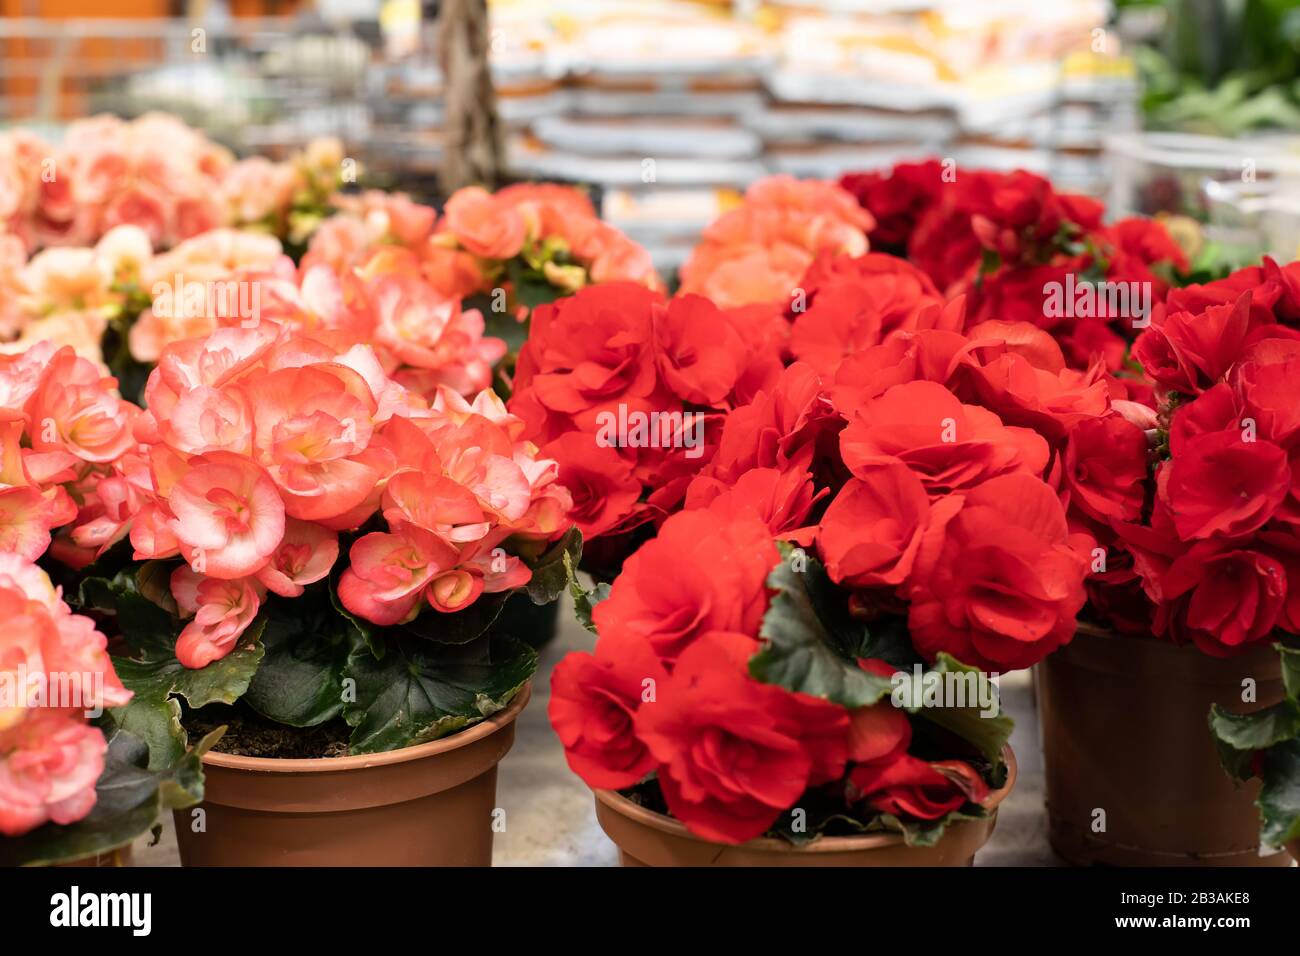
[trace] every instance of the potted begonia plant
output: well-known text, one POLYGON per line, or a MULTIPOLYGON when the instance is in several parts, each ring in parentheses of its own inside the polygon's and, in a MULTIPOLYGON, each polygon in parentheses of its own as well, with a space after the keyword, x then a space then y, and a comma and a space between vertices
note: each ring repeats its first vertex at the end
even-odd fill
POLYGON ((0 641, 0 865, 121 866, 129 859, 132 841, 158 826, 163 810, 191 806, 203 796, 199 760, 217 734, 199 742, 166 770, 151 770, 146 742, 116 725, 108 710, 127 704, 132 694, 118 680, 106 649, 108 641, 89 618, 72 612, 43 570, 13 552, 0 552, 0 606, 7 625, 0 641))
POLYGON ((1284 685, 1273 643, 1293 643, 1300 626, 1295 600, 1300 571, 1294 476, 1297 442, 1295 382, 1300 363, 1294 328, 1300 320, 1300 264, 1279 267, 1269 260, 1218 281, 1171 290, 1131 352, 1149 391, 1152 403, 1115 402, 1123 413, 1106 421, 1079 423, 1069 436, 1063 462, 1065 483, 1071 489, 1072 519, 1098 542, 1076 641, 1045 661, 1038 681, 1052 846, 1070 861, 1156 865, 1286 865, 1286 854, 1261 852, 1255 800, 1257 782, 1238 789, 1221 774, 1211 738, 1200 730, 1211 704, 1226 728, 1239 715, 1283 708, 1284 685))
MULTIPOLYGON (((624 564, 608 592, 589 592, 572 582, 579 611, 598 633, 595 652, 570 654, 553 672, 550 715, 572 768, 597 792, 598 817, 629 864, 963 865, 987 838, 997 805, 1010 785, 1009 720, 988 703, 990 675, 1029 666, 1071 638, 1084 595, 1088 540, 1072 536, 1049 463, 1052 445, 1071 416, 1109 404, 1104 384, 1069 371, 1050 337, 1032 328, 986 323, 963 335, 964 302, 925 304, 887 333, 818 369, 798 361, 714 424, 719 432, 709 460, 689 482, 682 506, 624 564)), ((579 371, 555 372, 549 387, 560 391, 579 371)), ((632 356, 620 355, 619 368, 634 368, 632 356)), ((712 368, 707 348, 696 364, 712 368)))
POLYGON ((249 328, 226 328, 164 346, 145 392, 148 409, 133 423, 143 467, 131 473, 129 535, 81 573, 79 601, 117 629, 127 647, 114 663, 133 700, 117 716, 118 725, 148 741, 154 762, 165 766, 185 752, 186 737, 224 726, 229 730, 203 758, 206 787, 203 805, 175 819, 184 864, 490 864, 496 765, 509 748, 537 656, 524 642, 491 627, 508 593, 524 588, 538 603, 553 599, 564 585, 564 554, 575 560, 580 541, 568 524, 569 495, 555 481, 556 467, 519 436, 523 425, 487 390, 471 402, 444 388, 429 401, 389 378, 373 349, 265 318, 249 328))
POLYGON ((1260 813, 1260 845, 1266 848, 1285 846, 1293 859, 1300 863, 1300 651, 1277 644, 1276 649, 1281 656, 1284 698, 1270 707, 1250 714, 1241 715, 1213 707, 1209 719, 1223 768, 1235 780, 1241 783, 1257 777, 1260 782, 1256 804, 1260 813))
POLYGON ((122 529, 125 484, 135 462, 131 427, 139 410, 121 399, 114 380, 69 348, 42 342, 14 355, 0 356, 0 458, 0 602, 6 624, 0 637, 0 858, 4 864, 121 865, 134 839, 156 827, 164 808, 189 806, 202 797, 199 759, 216 735, 176 752, 169 768, 150 767, 147 741, 120 726, 115 717, 130 698, 111 665, 107 638, 89 617, 71 612, 56 581, 76 585, 70 565, 85 564, 122 529))

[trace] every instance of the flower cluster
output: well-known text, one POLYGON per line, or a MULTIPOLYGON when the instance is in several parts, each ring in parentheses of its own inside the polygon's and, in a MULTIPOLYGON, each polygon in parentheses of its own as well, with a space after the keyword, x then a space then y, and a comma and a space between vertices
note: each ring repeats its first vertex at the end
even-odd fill
POLYGON ((121 686, 105 649, 107 641, 89 618, 72 613, 43 571, 16 554, 0 551, 0 611, 6 623, 0 642, 0 835, 17 837, 49 821, 66 825, 84 818, 96 804, 95 784, 103 768, 107 746, 103 733, 86 722, 86 714, 127 703, 132 695, 121 686))
POLYGON ((142 272, 152 302, 130 329, 130 353, 138 362, 155 363, 169 344, 225 328, 250 328, 265 322, 327 337, 341 350, 352 345, 372 345, 389 376, 431 399, 443 385, 469 397, 490 386, 493 367, 506 352, 503 340, 484 335, 485 323, 479 310, 462 308, 459 299, 443 297, 427 280, 414 253, 396 246, 381 247, 340 276, 319 261, 296 269, 274 237, 231 230, 216 230, 187 241, 151 261, 142 272))
MULTIPOLYGON (((8 246, 13 255, 8 264, 0 263, 0 351, 17 354, 42 341, 71 347, 81 356, 95 363, 103 363, 102 341, 111 323, 139 307, 138 291, 144 269, 153 256, 146 232, 135 226, 125 225, 110 229, 93 248, 63 247, 44 249, 25 261, 20 244, 8 246)), ((0 256, 7 237, 0 236, 0 256)))
POLYGON ((780 352, 785 324, 776 310, 721 310, 702 296, 686 294, 669 299, 641 285, 613 283, 583 289, 573 296, 539 307, 534 313, 529 338, 519 355, 510 407, 528 426, 528 435, 560 463, 561 479, 574 495, 574 520, 586 539, 615 535, 650 521, 657 523, 680 504, 688 482, 712 457, 721 420, 729 410, 752 401, 770 386, 781 369, 780 352))
POLYGON ((902 614, 916 649, 929 661, 943 651, 966 663, 997 672, 1029 666, 1072 637, 1075 616, 1082 605, 1087 538, 1072 535, 1052 464, 1075 424, 1113 416, 1108 386, 1098 369, 1083 374, 1066 368, 1059 349, 1046 333, 1025 324, 983 323, 962 334, 961 302, 930 306, 914 330, 903 328, 843 359, 823 381, 807 363, 793 364, 771 391, 728 417, 713 458, 688 490, 687 506, 751 480, 754 470, 766 475, 770 530, 806 542, 814 525, 818 553, 834 581, 857 592, 855 600, 864 614, 902 614))
POLYGON ((301 246, 311 236, 341 197, 339 192, 347 182, 355 182, 360 172, 354 161, 345 158, 342 142, 333 138, 315 139, 284 163, 257 156, 235 162, 222 177, 219 199, 223 210, 223 223, 232 227, 271 234, 294 246, 301 246))
MULTIPOLYGON (((897 822, 933 822, 986 799, 990 787, 974 759, 933 759, 918 755, 912 745, 913 718, 886 700, 852 705, 754 678, 751 673, 764 648, 758 633, 770 611, 769 576, 782 560, 766 524, 752 504, 761 496, 743 492, 736 500, 717 499, 707 508, 681 512, 666 520, 658 536, 630 558, 607 599, 594 608, 598 637, 594 653, 571 653, 554 669, 549 714, 573 770, 594 788, 627 789, 653 774, 667 810, 701 838, 735 844, 766 833, 811 790, 819 791, 840 814, 868 821, 887 813, 897 822)), ((849 672, 874 673, 886 689, 894 667, 878 659, 844 663, 849 672)))
POLYGON ((1026 321, 1053 332, 1074 367, 1085 368, 1100 354, 1112 372, 1122 366, 1127 346, 1150 319, 1150 307, 1161 300, 1175 273, 1189 269, 1187 257, 1160 223, 1136 217, 1102 225, 1103 206, 1094 200, 1055 190, 1047 179, 1028 172, 958 171, 954 165, 931 161, 901 164, 887 172, 848 174, 840 182, 874 217, 877 225, 868 233, 875 248, 904 257, 928 275, 943 294, 970 296, 970 321, 1026 321))
POLYGON ((681 291, 702 294, 723 308, 786 302, 813 260, 822 254, 858 256, 868 251, 867 235, 875 225, 874 215, 857 205, 851 195, 833 183, 774 175, 750 185, 740 206, 726 213, 705 229, 703 238, 681 270, 681 291))
POLYGON ((0 230, 15 234, 32 250, 51 245, 89 246, 115 226, 129 224, 143 229, 154 247, 165 247, 223 223, 223 213, 219 197, 223 177, 233 161, 231 154, 173 116, 152 113, 128 122, 106 114, 72 122, 56 147, 23 130, 0 135, 0 230))
POLYGON ((458 300, 501 288, 512 301, 511 313, 526 317, 528 305, 595 284, 626 281, 657 289, 660 283, 647 252, 619 231, 598 218, 588 198, 576 189, 548 184, 519 184, 491 193, 477 186, 461 189, 448 198, 442 217, 436 219, 433 210, 397 196, 371 192, 355 200, 343 200, 341 213, 325 221, 314 236, 303 264, 325 263, 339 273, 359 264, 378 245, 397 244, 415 253, 426 280, 444 297, 458 300), (539 298, 536 287, 546 291, 539 298))
POLYGON ((468 403, 453 391, 442 389, 431 404, 387 377, 372 349, 358 344, 341 349, 272 321, 249 328, 228 328, 166 346, 145 390, 148 407, 135 429, 147 446, 151 493, 129 530, 137 559, 184 558, 170 576, 171 593, 183 617, 191 618, 175 644, 178 660, 198 668, 229 653, 254 618, 267 591, 291 598, 330 574, 340 551, 340 533, 360 529, 338 584, 339 597, 351 614, 385 626, 415 618, 425 603, 445 613, 465 608, 482 594, 514 588, 529 580, 530 570, 506 547, 522 540, 551 538, 565 530, 569 495, 555 482, 556 466, 519 437, 523 426, 489 391, 468 403))
MULTIPOLYGON (((940 820, 984 801, 996 776, 970 751, 952 743, 938 750, 913 741, 918 714, 849 689, 889 679, 909 659, 941 668, 963 664, 997 672, 1030 666, 1071 638, 1084 598, 1090 537, 1070 528, 1058 462, 1069 435, 1081 422, 1105 422, 1118 415, 1103 371, 1071 371, 1051 336, 1030 324, 986 322, 965 329, 964 299, 946 304, 914 269, 871 257, 818 264, 809 314, 830 308, 840 284, 883 283, 832 342, 824 342, 796 315, 790 350, 808 353, 724 416, 712 455, 687 486, 684 503, 627 562, 591 618, 599 636, 594 655, 572 654, 554 672, 551 715, 573 769, 595 788, 637 788, 652 774, 667 809, 700 836, 729 843, 764 834, 811 789, 868 829, 940 820), (908 635, 903 656, 872 653, 872 637, 844 637, 845 629, 908 635), (799 655, 832 632, 860 652, 856 661, 838 644, 805 661, 799 655)), ((577 362, 594 386, 610 381, 577 362)), ((632 376, 633 364, 606 364, 632 376)))
POLYGON ((1268 259, 1263 266, 1245 268, 1220 281, 1172 291, 1132 350, 1155 389, 1155 408, 1129 405, 1130 425, 1091 426, 1071 436, 1065 479, 1080 490, 1075 500, 1103 529, 1097 538, 1111 547, 1110 566, 1091 583, 1094 611, 1121 630, 1155 635, 1223 657, 1274 637, 1278 630, 1300 634, 1300 409, 1296 392, 1300 361, 1300 263, 1281 268, 1268 259), (1148 482, 1148 433, 1157 459, 1148 482))
POLYGON ((142 483, 148 481, 132 430, 141 410, 118 396, 115 379, 105 376, 97 364, 76 355, 72 348, 42 342, 17 355, 0 355, 0 434, 4 464, 0 482, 0 549, 33 561, 50 549, 52 529, 64 528, 53 542, 53 555, 72 566, 82 566, 123 537, 142 496, 142 483))

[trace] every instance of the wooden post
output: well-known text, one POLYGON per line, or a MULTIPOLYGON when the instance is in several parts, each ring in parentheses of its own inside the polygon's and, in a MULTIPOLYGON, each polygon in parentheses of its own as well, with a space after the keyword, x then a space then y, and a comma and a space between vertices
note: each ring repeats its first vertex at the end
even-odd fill
POLYGON ((490 46, 487 0, 441 0, 438 24, 438 53, 444 80, 445 127, 446 137, 440 184, 446 195, 463 186, 478 184, 492 189, 500 183, 503 166, 502 136, 488 60, 490 46))

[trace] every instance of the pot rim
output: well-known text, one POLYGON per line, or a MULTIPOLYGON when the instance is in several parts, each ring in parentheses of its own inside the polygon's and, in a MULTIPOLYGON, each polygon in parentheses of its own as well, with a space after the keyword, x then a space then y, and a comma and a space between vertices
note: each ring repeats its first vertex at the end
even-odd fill
MULTIPOLYGON (((904 843, 902 834, 886 832, 852 836, 818 837, 801 847, 796 847, 781 838, 759 837, 737 845, 751 850, 772 852, 833 853, 869 850, 904 843)), ((597 800, 616 812, 636 822, 674 837, 709 843, 717 842, 696 835, 674 818, 648 809, 611 790, 598 789, 593 792, 597 800)), ((1018 766, 1013 749, 1008 744, 1003 747, 1004 760, 1007 765, 1007 780, 1001 788, 991 792, 981 805, 986 809, 994 812, 1014 788, 1018 775, 1018 766)))
POLYGON ((308 758, 281 758, 253 757, 209 751, 202 756, 203 766, 244 771, 301 774, 359 770, 407 762, 446 753, 469 745, 488 736, 515 720, 531 697, 531 677, 521 687, 506 707, 464 730, 433 741, 384 752, 336 757, 308 758))

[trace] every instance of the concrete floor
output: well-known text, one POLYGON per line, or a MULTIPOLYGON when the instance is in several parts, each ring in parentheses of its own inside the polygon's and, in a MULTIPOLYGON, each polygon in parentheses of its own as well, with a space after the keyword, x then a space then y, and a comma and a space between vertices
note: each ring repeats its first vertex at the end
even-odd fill
MULTIPOLYGON (((566 766, 563 750, 546 717, 550 670, 569 650, 590 649, 595 638, 577 623, 569 608, 561 608, 561 633, 542 653, 531 701, 517 722, 515 746, 499 768, 498 799, 506 813, 505 830, 494 837, 494 864, 500 866, 617 866, 617 852, 596 822, 591 792, 566 766)), ((1063 865, 1047 845, 1040 740, 1029 672, 1004 677, 1001 683, 1004 708, 1017 722, 1011 742, 1019 763, 1018 783, 1001 808, 994 836, 976 857, 976 865, 1007 866, 1045 866, 1063 865)), ((159 844, 150 848, 143 839, 135 845, 135 866, 179 866, 174 833, 169 814, 159 844)))

